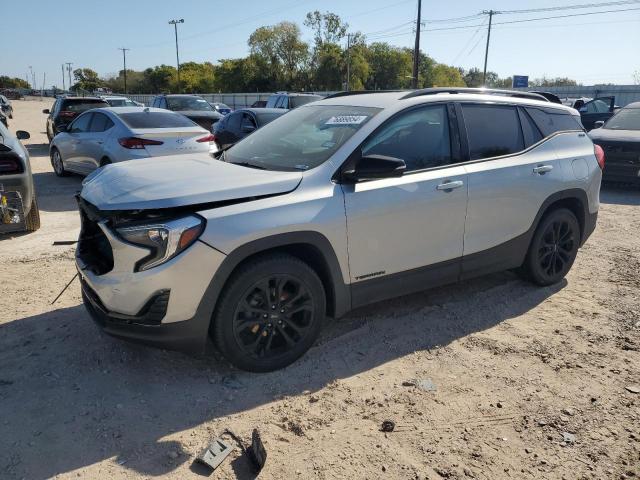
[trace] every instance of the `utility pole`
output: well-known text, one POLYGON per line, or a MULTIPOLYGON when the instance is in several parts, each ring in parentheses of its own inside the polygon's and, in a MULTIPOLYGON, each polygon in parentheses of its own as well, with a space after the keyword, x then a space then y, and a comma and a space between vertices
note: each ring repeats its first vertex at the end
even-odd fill
POLYGON ((30 74, 31 78, 31 82, 30 82, 32 89, 36 90, 37 88, 35 81, 35 77, 32 66, 29 66, 30 74))
POLYGON ((63 93, 64 93, 66 89, 65 86, 65 77, 64 64, 61 64, 63 88, 63 93))
POLYGON ((67 69, 69 82, 69 90, 71 91, 72 84, 71 75, 72 68, 70 66, 74 64, 71 62, 67 62, 66 65, 67 65, 67 69))
POLYGON ((416 25, 416 31, 414 51, 412 79, 412 88, 417 90, 418 82, 418 75, 420 55, 420 40, 421 18, 421 0, 418 0, 418 5, 416 25))
POLYGON ((41 93, 41 102, 44 95, 45 86, 46 80, 46 71, 43 75, 43 79, 41 93))
POLYGON ((178 47, 178 43, 177 24, 184 23, 184 19, 175 19, 168 22, 170 25, 174 25, 175 35, 176 52, 177 68, 178 91, 178 93, 181 93, 180 72, 179 51, 178 47))
POLYGON ((130 49, 122 47, 117 49, 122 50, 123 56, 124 70, 124 93, 127 94, 127 79, 126 60, 126 51, 129 51, 130 49))
POLYGON ((490 15, 489 16, 488 30, 487 37, 485 55, 483 74, 483 86, 486 86, 486 80, 487 66, 489 47, 490 43, 490 39, 492 24, 492 19, 493 15, 499 14, 500 12, 492 10, 486 11, 486 10, 481 12, 481 13, 490 15))
POLYGON ((347 80, 346 91, 350 91, 350 56, 351 38, 352 34, 348 33, 347 36, 347 80))

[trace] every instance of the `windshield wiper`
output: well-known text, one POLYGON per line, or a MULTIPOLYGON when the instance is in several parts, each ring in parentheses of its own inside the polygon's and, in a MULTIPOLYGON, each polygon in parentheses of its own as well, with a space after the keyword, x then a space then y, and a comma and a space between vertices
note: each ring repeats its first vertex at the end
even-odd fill
POLYGON ((227 162, 236 165, 262 170, 267 170, 267 168, 262 166, 247 162, 227 162))

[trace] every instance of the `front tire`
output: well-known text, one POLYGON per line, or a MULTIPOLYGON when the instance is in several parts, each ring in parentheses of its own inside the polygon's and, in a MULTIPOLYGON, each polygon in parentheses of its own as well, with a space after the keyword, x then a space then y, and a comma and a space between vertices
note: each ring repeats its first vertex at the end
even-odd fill
POLYGON ((57 176, 62 177, 69 175, 64 166, 64 164, 60 153, 57 148, 53 148, 51 152, 51 163, 54 171, 57 176))
POLYGON ((232 275, 220 298, 213 323, 213 339, 216 346, 229 362, 238 368, 253 372, 267 372, 280 369, 292 363, 304 354, 315 342, 321 330, 326 315, 326 298, 322 282, 314 270, 298 258, 283 254, 274 254, 249 262, 232 275))
POLYGON ((40 220, 39 209, 37 204, 37 200, 34 193, 34 195, 29 213, 25 219, 26 230, 30 232, 37 231, 40 227, 40 220))
POLYGON ((523 270, 527 278, 538 285, 545 286, 555 284, 564 278, 573 264, 577 254, 580 243, 581 233, 578 221, 574 214, 569 209, 561 208, 552 211, 542 219, 533 237, 523 266, 523 270))

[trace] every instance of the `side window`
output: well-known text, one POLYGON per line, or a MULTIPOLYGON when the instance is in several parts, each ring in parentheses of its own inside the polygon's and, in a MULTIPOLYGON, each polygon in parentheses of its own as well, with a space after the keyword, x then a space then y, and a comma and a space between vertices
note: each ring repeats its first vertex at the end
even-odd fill
POLYGON ((240 124, 242 116, 242 115, 239 111, 238 113, 234 113, 230 114, 228 119, 227 122, 227 129, 233 132, 239 132, 240 128, 240 124))
POLYGON ((69 132, 72 133, 83 133, 89 131, 89 126, 93 113, 88 113, 81 115, 76 119, 72 122, 69 132))
POLYGON ((526 148, 538 142, 543 138, 542 134, 529 115, 524 109, 520 108, 518 109, 520 116, 524 139, 524 143, 526 148))
POLYGON ((553 113, 536 108, 531 107, 527 107, 526 110, 539 128, 545 137, 559 131, 574 130, 583 130, 583 127, 580 123, 579 117, 571 115, 570 113, 558 110, 557 113, 553 113))
POLYGON ((89 131, 92 132, 103 132, 111 128, 114 124, 108 116, 101 113, 95 113, 94 112, 89 131))
POLYGON ((434 105, 410 110, 389 120, 365 142, 362 148, 362 155, 383 155, 399 158, 405 161, 407 171, 419 170, 449 164, 451 160, 451 145, 447 110, 445 105, 434 105))
POLYGON ((152 100, 152 105, 150 105, 154 108, 156 108, 158 105, 159 101, 158 97, 154 97, 153 102, 152 100))
POLYGON ((523 135, 516 107, 510 106, 487 105, 477 104, 463 104, 462 108, 467 134, 471 160, 489 158, 506 155, 518 152, 524 149, 523 135))
POLYGON ((167 101, 165 97, 161 97, 159 101, 159 108, 168 109, 167 102, 167 101))
POLYGON ((285 104, 287 100, 287 96, 285 95, 283 95, 279 97, 275 105, 275 108, 287 108, 285 105, 285 104))
POLYGON ((586 113, 607 113, 609 110, 609 103, 599 99, 596 99, 586 103, 581 110, 586 109, 586 113))
POLYGON ((273 95, 269 97, 269 98, 266 105, 266 108, 275 108, 275 106, 280 97, 281 96, 273 95))
POLYGON ((257 126, 255 121, 251 116, 251 115, 247 113, 243 113, 240 127, 242 131, 246 133, 247 132, 257 129, 257 126))

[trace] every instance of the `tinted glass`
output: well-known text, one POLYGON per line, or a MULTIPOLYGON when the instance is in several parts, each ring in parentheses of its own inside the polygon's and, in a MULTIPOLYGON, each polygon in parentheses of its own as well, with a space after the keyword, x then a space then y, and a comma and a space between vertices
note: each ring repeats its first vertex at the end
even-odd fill
POLYGON ((213 107, 205 100, 201 98, 197 97, 186 96, 184 97, 171 97, 167 98, 167 104, 169 109, 175 111, 187 111, 191 110, 204 111, 212 111, 213 107))
POLYGON ((407 171, 418 170, 449 164, 451 159, 451 151, 447 112, 445 105, 436 105, 412 110, 395 117, 387 122, 367 140, 362 148, 362 155, 381 155, 399 158, 405 161, 407 171))
POLYGON ((305 104, 322 99, 322 96, 289 96, 290 103, 289 108, 296 108, 305 104))
POLYGON ((119 114, 119 118, 123 120, 129 127, 135 129, 158 128, 169 128, 192 127, 196 126, 196 124, 183 115, 169 112, 149 112, 141 111, 139 112, 119 114))
POLYGON ((286 104, 287 102, 287 96, 283 96, 285 95, 278 97, 276 104, 275 103, 275 108, 287 108, 286 104))
POLYGON ((524 137, 525 147, 528 147, 540 141, 543 137, 540 131, 533 121, 524 109, 519 109, 523 132, 524 137))
POLYGON ((108 99, 107 102, 113 107, 119 107, 127 105, 124 99, 108 99))
POLYGON ((479 105, 467 104, 462 106, 463 114, 467 132, 471 160, 495 157, 515 153, 524 149, 524 144, 522 131, 516 108, 511 106, 479 105))
POLYGON ((609 111, 610 103, 605 101, 598 99, 592 101, 585 104, 583 108, 588 113, 606 113, 609 111))
POLYGON ((247 128, 257 128, 257 125, 256 125, 254 120, 250 114, 246 113, 245 112, 242 116, 241 125, 240 125, 242 129, 247 128))
POLYGON ((624 108, 618 111, 612 118, 608 120, 603 128, 615 130, 640 130, 640 107, 638 108, 624 108))
POLYGON ((279 113, 257 113, 256 115, 258 123, 261 126, 265 125, 270 122, 282 115, 279 113))
POLYGON ((279 170, 305 170, 316 167, 327 160, 357 131, 379 112, 378 108, 364 107, 317 105, 293 110, 248 136, 226 152, 222 159, 232 163, 243 163, 260 168, 279 170))
POLYGON ((240 113, 233 113, 229 115, 226 125, 227 129, 231 130, 236 132, 240 130, 240 124, 242 116, 242 114, 240 113))
POLYGON ((583 130, 579 117, 571 115, 569 112, 557 111, 552 112, 530 107, 527 107, 526 110, 530 115, 545 137, 559 131, 574 130, 583 130))
POLYGON ((75 120, 74 120, 70 126, 69 133, 77 133, 88 132, 89 128, 90 121, 93 114, 88 113, 80 116, 75 120))
POLYGON ((90 127, 89 131, 94 132, 102 132, 107 130, 113 126, 113 122, 105 115, 101 113, 93 113, 93 118, 90 127))
POLYGON ((277 102, 277 101, 280 97, 277 95, 273 95, 271 96, 270 96, 266 104, 266 108, 274 108, 277 102))
POLYGON ((102 100, 94 100, 74 99, 72 100, 64 100, 62 106, 62 110, 76 112, 83 112, 94 108, 109 107, 108 103, 102 100))

